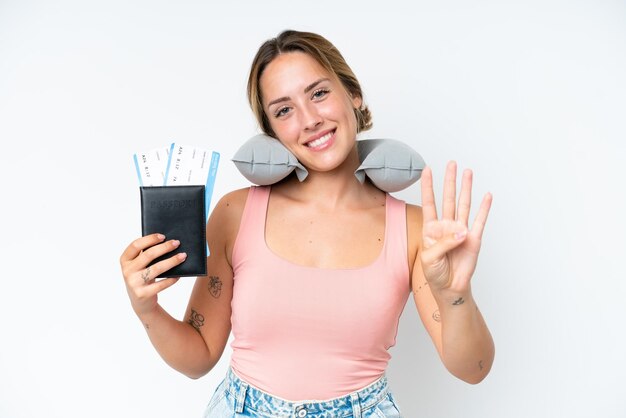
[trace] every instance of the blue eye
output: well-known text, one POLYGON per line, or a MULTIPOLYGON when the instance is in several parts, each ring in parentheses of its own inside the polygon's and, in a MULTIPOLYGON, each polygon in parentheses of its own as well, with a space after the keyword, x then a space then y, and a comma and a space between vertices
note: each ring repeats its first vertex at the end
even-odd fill
POLYGON ((285 106, 280 108, 274 113, 275 118, 276 117, 280 117, 283 116, 287 114, 289 110, 289 107, 285 106))
POLYGON ((312 95, 312 98, 315 99, 320 99, 330 92, 330 90, 325 88, 321 88, 316 90, 315 90, 312 95))

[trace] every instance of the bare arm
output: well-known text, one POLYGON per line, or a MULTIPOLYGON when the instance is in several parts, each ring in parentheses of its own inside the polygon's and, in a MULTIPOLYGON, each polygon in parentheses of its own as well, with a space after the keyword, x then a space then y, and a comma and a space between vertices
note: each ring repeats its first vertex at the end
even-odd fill
POLYGON ((198 277, 194 286, 184 320, 175 319, 162 308, 157 301, 158 293, 175 283, 177 279, 166 279, 155 282, 154 279, 159 273, 182 261, 175 256, 147 268, 147 264, 156 257, 169 251, 173 247, 161 248, 157 245, 150 248, 154 240, 139 239, 129 246, 121 258, 122 269, 133 309, 143 324, 154 347, 161 356, 171 367, 192 378, 198 378, 210 371, 221 357, 230 332, 230 304, 232 297, 233 274, 230 262, 230 254, 237 231, 246 193, 239 191, 230 194, 221 199, 213 211, 207 224, 207 239, 211 253, 207 260, 207 276, 198 277))
POLYGON ((449 163, 445 179, 443 211, 441 219, 437 219, 432 186, 432 175, 429 169, 424 170, 422 181, 423 212, 416 207, 409 212, 410 231, 421 225, 421 236, 412 238, 412 247, 415 255, 412 273, 412 287, 417 309, 446 367, 452 374, 469 383, 479 383, 488 374, 493 362, 495 351, 492 337, 473 297, 470 282, 476 265, 482 234, 491 202, 490 194, 484 198, 471 230, 467 226, 470 205, 472 174, 469 170, 465 172, 459 200, 458 214, 456 207, 456 163, 449 163))
POLYGON ((445 367, 454 375, 460 379, 473 384, 478 383, 486 377, 490 370, 494 359, 495 349, 493 341, 486 324, 470 291, 464 294, 458 294, 451 297, 435 297, 423 274, 418 256, 412 276, 412 286, 414 299, 419 315, 434 343, 445 367))

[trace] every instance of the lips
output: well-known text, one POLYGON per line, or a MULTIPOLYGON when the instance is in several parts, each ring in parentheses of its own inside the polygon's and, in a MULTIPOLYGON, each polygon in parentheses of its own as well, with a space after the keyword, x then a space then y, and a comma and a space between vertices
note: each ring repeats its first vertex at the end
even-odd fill
POLYGON ((304 144, 306 146, 309 148, 316 149, 320 149, 322 148, 329 143, 329 141, 333 138, 335 131, 335 130, 331 131, 330 131, 323 135, 304 144))

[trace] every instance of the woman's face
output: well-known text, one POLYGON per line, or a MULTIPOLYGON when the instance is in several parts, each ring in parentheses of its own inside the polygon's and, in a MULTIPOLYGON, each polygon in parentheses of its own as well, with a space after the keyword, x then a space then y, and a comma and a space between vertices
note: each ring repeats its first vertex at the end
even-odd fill
POLYGON ((267 65, 260 79, 260 85, 264 110, 277 137, 298 159, 307 169, 315 171, 330 171, 340 166, 354 148, 356 138, 357 124, 354 109, 361 105, 361 98, 351 98, 337 77, 329 73, 316 61, 307 54, 300 52, 291 52, 280 55, 267 65))

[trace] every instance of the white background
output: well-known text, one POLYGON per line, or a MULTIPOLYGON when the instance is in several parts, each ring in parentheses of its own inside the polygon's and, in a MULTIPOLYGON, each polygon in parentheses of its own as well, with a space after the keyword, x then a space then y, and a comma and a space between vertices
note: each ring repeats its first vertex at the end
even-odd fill
MULTIPOLYGON (((445 163, 451 159, 475 170, 475 202, 489 190, 495 197, 474 282, 474 292, 497 343, 495 368, 483 383, 473 387, 455 379, 444 369, 417 316, 412 301, 406 306, 389 370, 390 381, 406 417, 625 417, 626 287, 622 263, 626 233, 623 162, 626 157, 626 4, 622 1, 373 1, 258 2, 140 1, 34 1, 0 0, 0 92, 2 280, 0 295, 0 417, 199 417, 227 366, 229 348, 215 370, 200 380, 191 380, 170 369, 153 350, 127 299, 118 263, 120 252, 140 233, 139 196, 131 154, 177 142, 218 150, 223 155, 212 204, 228 191, 248 185, 229 160, 243 141, 258 132, 244 94, 249 65, 259 44, 287 28, 316 31, 327 37, 340 49, 359 78, 374 116, 375 128, 361 137, 389 137, 407 141, 433 167, 439 192, 445 163)), ((161 304, 176 317, 182 317, 193 281, 184 279, 160 297, 161 304)), ((419 184, 396 195, 413 203, 420 203, 419 184)))

